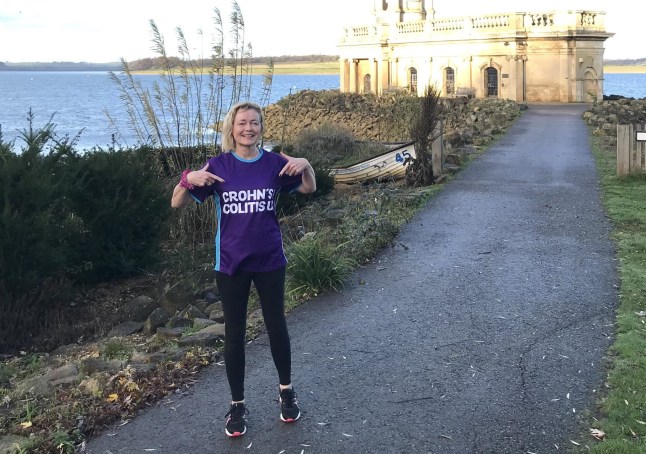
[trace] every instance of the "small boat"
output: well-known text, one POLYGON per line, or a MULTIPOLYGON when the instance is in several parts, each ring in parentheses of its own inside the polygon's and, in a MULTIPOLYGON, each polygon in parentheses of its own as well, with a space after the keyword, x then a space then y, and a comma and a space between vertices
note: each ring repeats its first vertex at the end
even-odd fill
POLYGON ((395 147, 384 153, 361 162, 345 167, 331 169, 329 174, 333 176, 336 183, 344 183, 348 184, 362 182, 370 180, 398 179, 405 176, 406 168, 411 159, 415 159, 416 157, 414 146, 414 142, 406 142, 395 145, 395 147))

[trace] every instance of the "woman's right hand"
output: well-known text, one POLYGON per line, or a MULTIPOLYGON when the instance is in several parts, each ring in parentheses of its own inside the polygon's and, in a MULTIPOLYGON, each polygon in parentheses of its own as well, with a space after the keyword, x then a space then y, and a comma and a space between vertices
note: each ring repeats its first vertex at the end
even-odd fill
POLYGON ((210 186, 216 181, 223 183, 224 181, 222 178, 212 173, 207 171, 209 164, 207 163, 202 169, 195 171, 189 172, 186 177, 187 181, 191 184, 195 186, 201 187, 206 186, 210 186))

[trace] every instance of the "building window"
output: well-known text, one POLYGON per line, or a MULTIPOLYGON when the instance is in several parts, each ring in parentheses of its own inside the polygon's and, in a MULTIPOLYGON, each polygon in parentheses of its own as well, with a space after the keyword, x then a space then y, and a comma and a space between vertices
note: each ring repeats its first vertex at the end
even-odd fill
POLYGON ((444 81, 445 93, 447 96, 455 94, 455 73, 454 68, 448 67, 444 71, 444 81))
POLYGON ((498 97, 498 72, 496 68, 492 67, 488 67, 485 71, 485 91, 488 97, 498 97))
POLYGON ((409 72, 408 81, 408 86, 411 93, 417 93, 417 72, 416 68, 410 68, 409 72))
POLYGON ((365 93, 369 93, 372 91, 371 88, 371 76, 370 74, 366 74, 364 77, 364 83, 363 92, 365 93))

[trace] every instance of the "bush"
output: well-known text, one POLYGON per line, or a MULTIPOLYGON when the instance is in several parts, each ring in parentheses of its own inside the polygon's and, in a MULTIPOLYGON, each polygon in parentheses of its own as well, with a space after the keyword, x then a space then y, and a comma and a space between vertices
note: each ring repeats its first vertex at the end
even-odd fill
POLYGON ((30 128, 22 133, 27 146, 19 154, 12 151, 13 143, 4 143, 0 135, 0 293, 0 310, 4 316, 0 318, 0 352, 30 347, 34 339, 62 322, 57 315, 62 303, 69 297, 74 282, 95 282, 138 273, 153 263, 165 230, 170 209, 167 192, 157 174, 157 166, 148 150, 118 151, 96 151, 79 156, 67 140, 56 140, 54 146, 45 151, 46 146, 54 136, 51 124, 37 130, 30 128))
POLYGON ((330 289, 338 290, 343 284, 345 278, 354 267, 354 261, 343 256, 339 251, 343 245, 332 247, 312 235, 308 235, 297 241, 289 244, 286 252, 288 259, 287 273, 292 291, 300 294, 315 295, 330 289))
POLYGON ((134 150, 97 151, 86 154, 78 162, 76 188, 68 194, 73 213, 81 219, 83 227, 79 232, 74 245, 74 259, 76 279, 93 282, 134 275, 152 264, 158 257, 159 245, 167 229, 170 210, 168 199, 163 183, 157 176, 157 167, 154 156, 147 147, 134 150))
POLYGON ((309 128, 302 130, 296 139, 295 148, 300 156, 306 157, 312 163, 316 163, 325 168, 335 167, 336 163, 345 158, 353 153, 355 146, 355 140, 351 131, 347 128, 341 125, 330 123, 324 123, 317 128, 309 128))

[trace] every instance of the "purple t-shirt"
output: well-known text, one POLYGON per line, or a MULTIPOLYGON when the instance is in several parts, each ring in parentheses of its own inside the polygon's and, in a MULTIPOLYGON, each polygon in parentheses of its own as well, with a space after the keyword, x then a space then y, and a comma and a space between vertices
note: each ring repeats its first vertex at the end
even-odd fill
POLYGON ((261 149, 259 155, 251 160, 246 160, 231 152, 224 153, 208 160, 208 171, 222 178, 224 183, 216 181, 212 186, 196 187, 190 191, 191 196, 201 204, 212 194, 215 202, 217 221, 217 229, 215 237, 215 270, 232 275, 238 270, 254 272, 272 271, 286 265, 287 261, 284 253, 281 233, 275 210, 275 203, 279 192, 292 192, 302 184, 302 176, 278 175, 288 161, 278 154, 265 151, 261 149))

